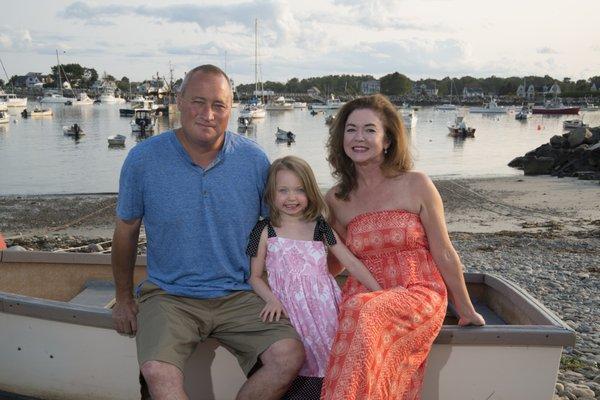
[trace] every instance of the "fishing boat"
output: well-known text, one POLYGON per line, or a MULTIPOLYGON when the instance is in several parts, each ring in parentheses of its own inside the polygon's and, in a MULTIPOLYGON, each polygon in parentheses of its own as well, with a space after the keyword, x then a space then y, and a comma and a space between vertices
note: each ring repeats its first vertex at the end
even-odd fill
POLYGON ((495 114, 502 114, 507 113, 507 109, 503 107, 498 106, 498 105, 494 99, 490 99, 489 103, 485 103, 483 107, 470 107, 469 110, 470 113, 474 113, 495 114))
POLYGON ((119 103, 117 104, 124 103, 125 103, 125 99, 124 99, 120 97, 115 97, 114 93, 115 93, 113 89, 109 87, 106 87, 101 94, 99 99, 101 103, 107 103, 112 104, 119 103))
POLYGON ((294 108, 293 103, 288 102, 283 96, 281 96, 276 99, 268 103, 267 104, 265 108, 268 111, 286 111, 293 110, 294 108))
POLYGON ((86 92, 80 92, 75 99, 71 99, 72 105, 75 106, 93 105, 94 101, 94 100, 89 97, 86 92))
MULTIPOLYGON (((1 251, 0 256, 0 338, 0 398, 4 392, 44 399, 85 400, 113 399, 128 400, 140 399, 139 371, 134 338, 118 334, 112 329, 111 310, 115 302, 110 255, 91 254, 1 251)), ((485 317, 487 326, 463 328, 457 326, 457 316, 450 306, 443 326, 433 345, 427 364, 422 399, 453 400, 496 398, 501 399, 552 399, 563 346, 574 346, 575 335, 559 318, 517 285, 502 278, 486 274, 464 274, 468 290, 477 311, 485 317), (456 384, 463 381, 468 376, 470 384, 456 384)), ((212 338, 198 345, 184 369, 185 387, 190 399, 233 399, 246 379, 233 356, 212 338)), ((146 256, 138 256, 134 269, 134 280, 136 284, 145 279, 146 256)), ((337 281, 342 284, 346 276, 340 276, 337 281)))
POLYGON ((293 142, 295 141, 295 137, 296 135, 292 132, 283 130, 278 127, 277 130, 276 135, 276 139, 280 141, 284 141, 293 142))
POLYGON ((578 119, 574 119, 572 120, 567 120, 563 121, 563 128, 566 129, 589 128, 589 125, 584 123, 582 120, 578 119))
POLYGON ((4 111, 0 111, 0 124, 9 123, 10 119, 8 112, 4 111))
POLYGON ((110 146, 124 146, 126 138, 126 136, 118 134, 116 135, 110 136, 107 138, 109 147, 110 146))
POLYGON ((67 136, 72 136, 77 137, 85 135, 84 131, 80 128, 82 127, 76 123, 70 126, 63 126, 63 134, 67 136))
POLYGON ((454 124, 448 126, 449 131, 449 135, 453 137, 474 137, 475 132, 475 128, 469 127, 464 120, 464 116, 456 116, 454 124))
POLYGON ((338 109, 342 107, 345 103, 346 102, 343 102, 332 94, 329 99, 326 100, 325 103, 315 103, 311 104, 311 109, 316 110, 338 109))
POLYGON ((48 116, 52 116, 53 114, 52 109, 42 108, 35 107, 29 114, 30 115, 33 117, 48 116))
POLYGON ((153 132, 155 125, 155 118, 152 110, 146 109, 135 109, 134 117, 130 123, 131 128, 133 133, 139 133, 144 134, 149 132, 153 132))
POLYGON ((535 106, 531 109, 533 114, 542 114, 559 115, 563 114, 570 115, 576 115, 580 112, 580 107, 576 106, 565 106, 562 102, 560 98, 556 97, 553 99, 548 101, 542 106, 535 106))

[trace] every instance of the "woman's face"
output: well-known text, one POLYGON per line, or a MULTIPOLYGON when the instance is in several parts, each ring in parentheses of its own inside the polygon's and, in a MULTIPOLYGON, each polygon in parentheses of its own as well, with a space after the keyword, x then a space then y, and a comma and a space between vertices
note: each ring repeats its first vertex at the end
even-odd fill
POLYGON ((390 140, 386 137, 383 124, 378 114, 370 109, 356 109, 348 117, 345 125, 343 146, 346 154, 352 161, 358 164, 362 164, 374 162, 380 165, 384 158, 384 149, 388 148, 390 144, 390 140))

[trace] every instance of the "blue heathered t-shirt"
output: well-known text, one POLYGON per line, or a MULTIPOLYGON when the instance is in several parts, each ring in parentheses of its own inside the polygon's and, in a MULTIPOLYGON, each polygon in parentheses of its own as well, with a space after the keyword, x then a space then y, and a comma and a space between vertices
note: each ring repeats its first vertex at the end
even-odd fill
POLYGON ((244 253, 248 236, 259 217, 266 215, 266 208, 262 201, 269 165, 268 157, 255 142, 231 132, 226 132, 223 147, 212 164, 205 169, 194 164, 173 131, 169 131, 148 139, 134 147, 129 153, 122 167, 117 208, 117 215, 121 220, 143 219, 147 241, 147 265, 148 279, 170 294, 196 298, 211 298, 224 296, 234 291, 252 290, 247 281, 249 275, 249 257, 244 253))

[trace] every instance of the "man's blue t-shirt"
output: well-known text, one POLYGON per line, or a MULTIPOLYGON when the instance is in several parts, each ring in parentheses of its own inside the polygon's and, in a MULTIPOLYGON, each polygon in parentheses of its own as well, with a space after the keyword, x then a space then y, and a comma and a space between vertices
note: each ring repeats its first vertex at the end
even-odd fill
POLYGON ((262 199, 269 166, 268 157, 255 142, 231 132, 226 132, 223 147, 212 164, 204 169, 193 162, 172 130, 160 135, 150 138, 139 144, 129 152, 121 171, 117 209, 117 215, 121 220, 143 219, 147 241, 147 267, 148 279, 170 294, 198 298, 211 298, 224 296, 234 291, 252 290, 247 281, 249 275, 249 257, 244 253, 248 236, 259 217, 267 215, 262 199))

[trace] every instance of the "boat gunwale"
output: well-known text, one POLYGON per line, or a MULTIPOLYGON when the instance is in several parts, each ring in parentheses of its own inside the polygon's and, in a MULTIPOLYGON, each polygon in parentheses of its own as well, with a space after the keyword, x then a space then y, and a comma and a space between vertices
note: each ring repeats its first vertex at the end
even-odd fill
MULTIPOLYGON (((464 273, 465 282, 489 287, 497 292, 517 307, 518 311, 526 314, 536 324, 532 325, 487 325, 483 327, 460 327, 456 325, 444 325, 433 343, 437 344, 466 345, 552 346, 573 346, 575 342, 575 333, 553 313, 523 289, 509 281, 497 276, 481 273, 464 273)), ((111 310, 99 307, 85 306, 67 302, 37 298, 0 291, 0 313, 14 314, 55 321, 107 329, 113 329, 111 310)), ((3 263, 47 263, 110 264, 110 255, 77 253, 19 252, 0 251, 0 268, 3 263)), ((145 266, 146 256, 137 256, 136 266, 145 266)))

